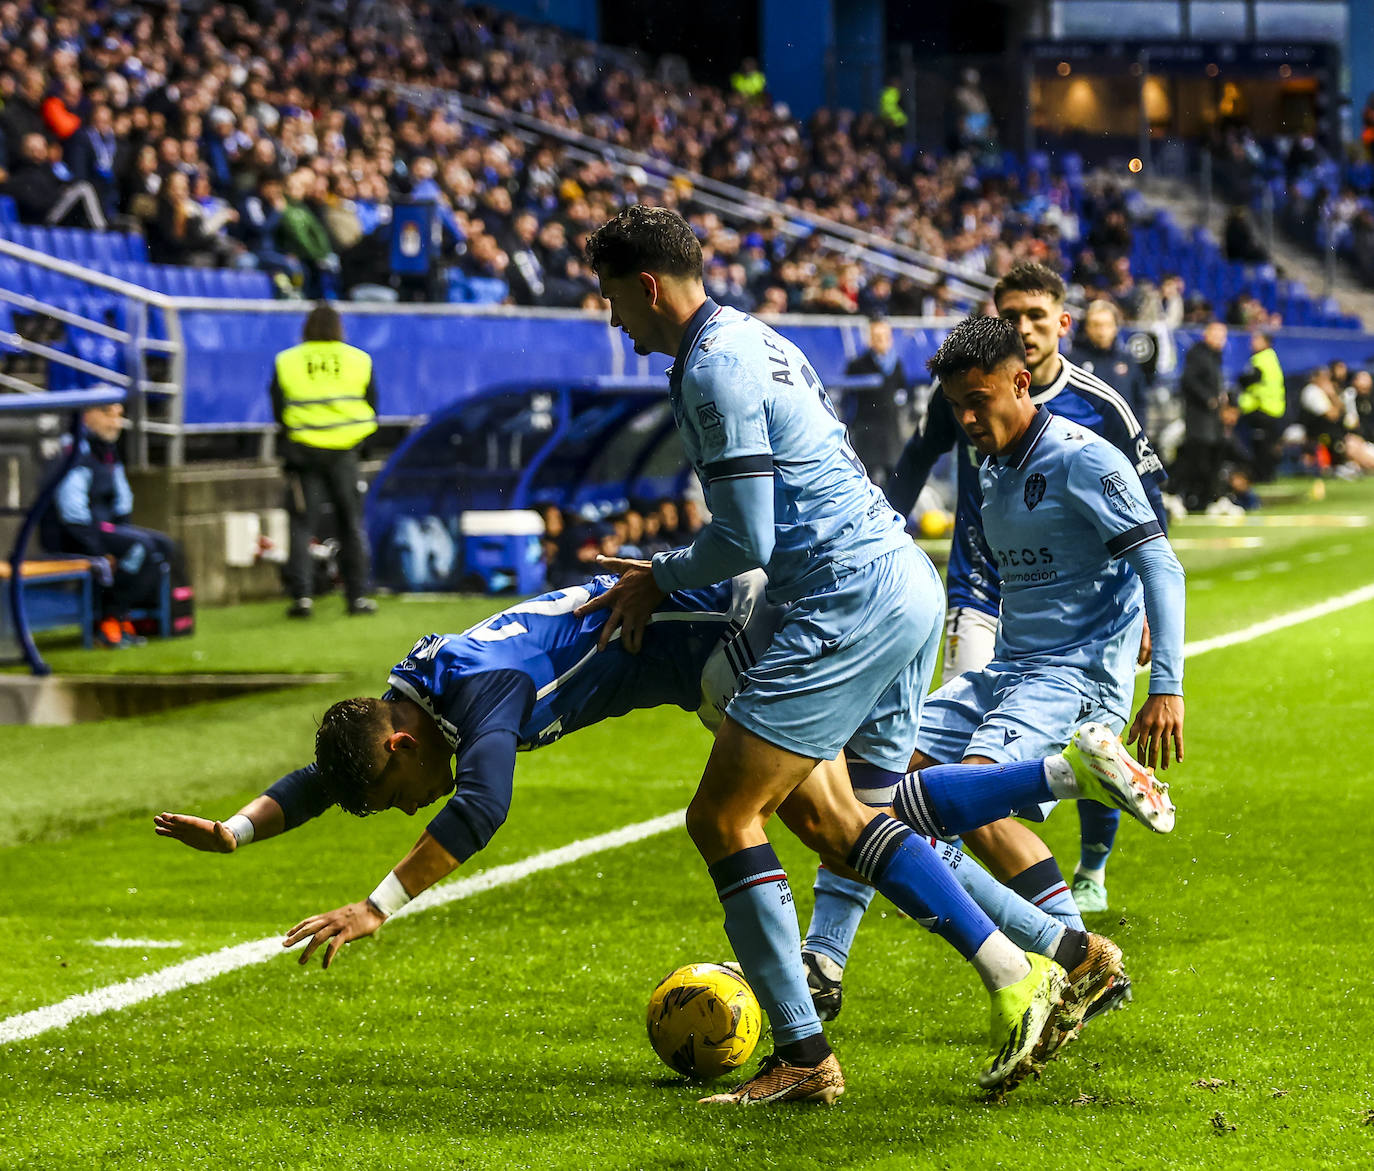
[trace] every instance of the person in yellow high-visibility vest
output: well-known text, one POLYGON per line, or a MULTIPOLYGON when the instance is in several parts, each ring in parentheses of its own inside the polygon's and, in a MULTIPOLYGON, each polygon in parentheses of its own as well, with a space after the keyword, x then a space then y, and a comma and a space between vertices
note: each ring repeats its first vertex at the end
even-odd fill
POLYGON ((369 555, 363 527, 359 491, 359 447, 376 429, 376 393, 371 356, 344 342, 342 318, 332 306, 319 305, 306 317, 302 343, 277 354, 271 391, 274 413, 285 437, 284 466, 287 483, 287 508, 290 518, 290 548, 284 580, 293 601, 287 616, 303 618, 313 614, 311 540, 318 535, 321 507, 327 499, 334 511, 349 615, 374 613, 377 604, 366 596, 369 576, 369 555))
POLYGON ((1237 380, 1242 389, 1237 404, 1249 432, 1252 455, 1252 471, 1254 482, 1267 483, 1274 479, 1286 411, 1286 393, 1284 375, 1270 337, 1267 333, 1256 329, 1251 335, 1251 362, 1237 380))

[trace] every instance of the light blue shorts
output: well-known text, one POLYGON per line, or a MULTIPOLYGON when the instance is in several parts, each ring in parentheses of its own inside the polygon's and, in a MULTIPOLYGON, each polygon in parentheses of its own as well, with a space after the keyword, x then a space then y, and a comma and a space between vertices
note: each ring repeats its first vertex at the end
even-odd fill
POLYGON ((924 706, 918 741, 919 750, 941 763, 956 763, 971 755, 984 756, 997 763, 1036 759, 1062 751, 1078 726, 1087 721, 1102 722, 1119 734, 1125 723, 1131 697, 1122 697, 1116 689, 1088 678, 1079 669, 1060 667, 1028 667, 994 659, 986 668, 956 676, 929 697, 924 706))
POLYGON ((937 574, 926 555, 913 545, 886 555, 785 608, 780 625, 766 651, 743 678, 741 689, 728 708, 728 716, 751 732, 776 746, 818 760, 830 760, 847 746, 862 759, 881 768, 905 773, 918 739, 922 706, 937 660, 944 615, 944 593, 937 574))

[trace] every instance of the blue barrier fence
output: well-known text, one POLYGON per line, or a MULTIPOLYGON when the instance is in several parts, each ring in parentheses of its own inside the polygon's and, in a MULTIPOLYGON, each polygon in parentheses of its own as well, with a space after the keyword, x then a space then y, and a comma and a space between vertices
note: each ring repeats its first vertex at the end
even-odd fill
MULTIPOLYGON (((644 358, 634 354, 627 339, 600 317, 572 315, 413 313, 367 313, 345 310, 348 340, 373 355, 382 414, 390 416, 432 415, 501 383, 560 384, 610 376, 660 378, 671 360, 660 355, 644 358)), ((268 393, 275 353, 298 342, 306 307, 299 312, 186 309, 181 314, 186 349, 185 422, 191 426, 262 426, 272 422, 268 393)), ((789 318, 777 328, 803 348, 822 378, 832 382, 863 347, 865 330, 862 320, 789 318)), ((1275 346, 1285 369, 1291 372, 1340 358, 1355 366, 1374 364, 1374 336, 1345 330, 1278 330, 1275 346)), ((945 334, 949 323, 894 323, 895 341, 908 371, 917 377, 945 334)), ((1248 334, 1237 330, 1229 340, 1224 365, 1233 378, 1249 356, 1248 334)), ((1177 338, 1181 353, 1198 338, 1197 331, 1182 330, 1177 338)))

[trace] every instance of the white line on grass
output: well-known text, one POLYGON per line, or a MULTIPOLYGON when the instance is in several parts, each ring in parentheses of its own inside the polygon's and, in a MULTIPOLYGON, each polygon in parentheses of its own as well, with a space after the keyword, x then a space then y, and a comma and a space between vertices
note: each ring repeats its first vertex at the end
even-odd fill
MULTIPOLYGON (((228 947, 139 977, 72 997, 55 1004, 0 1020, 0 1045, 30 1038, 52 1029, 63 1027, 81 1018, 130 1007, 143 1001, 210 980, 218 976, 283 954, 280 935, 228 947)), ((593 837, 429 889, 397 913, 397 917, 426 910, 522 880, 531 875, 656 835, 682 824, 682 809, 593 837)))
POLYGON ((184 946, 181 940, 155 940, 113 936, 102 939, 90 941, 93 946, 105 948, 146 950, 151 949, 174 949, 184 946))
MULTIPOLYGON (((210 980, 218 976, 283 954, 278 935, 265 939, 228 947, 124 982, 68 998, 56 1004, 0 1020, 0 1045, 27 1039, 85 1017, 130 1007, 143 1001, 210 980)), ((614 848, 649 838, 682 824, 682 809, 626 827, 429 889, 397 913, 400 917, 463 899, 614 848)), ((1185 654, 1190 657, 1234 646, 1374 599, 1374 585, 1370 585, 1226 634, 1185 645, 1185 654)))

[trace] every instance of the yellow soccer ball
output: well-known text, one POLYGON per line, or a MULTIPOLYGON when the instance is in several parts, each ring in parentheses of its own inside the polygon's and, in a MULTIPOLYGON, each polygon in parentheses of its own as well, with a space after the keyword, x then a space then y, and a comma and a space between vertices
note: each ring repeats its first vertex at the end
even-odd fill
POLYGON ((947 536, 953 529, 953 518, 951 514, 942 509, 931 509, 921 513, 918 523, 920 535, 924 538, 931 539, 947 536))
POLYGON ((655 1052, 670 1068, 685 1076, 704 1080, 718 1077, 746 1062, 754 1051, 762 1029, 762 1013, 756 997, 743 977, 727 967, 710 962, 685 965, 666 976, 655 988, 649 1002, 647 1016, 648 1035, 655 1052))

